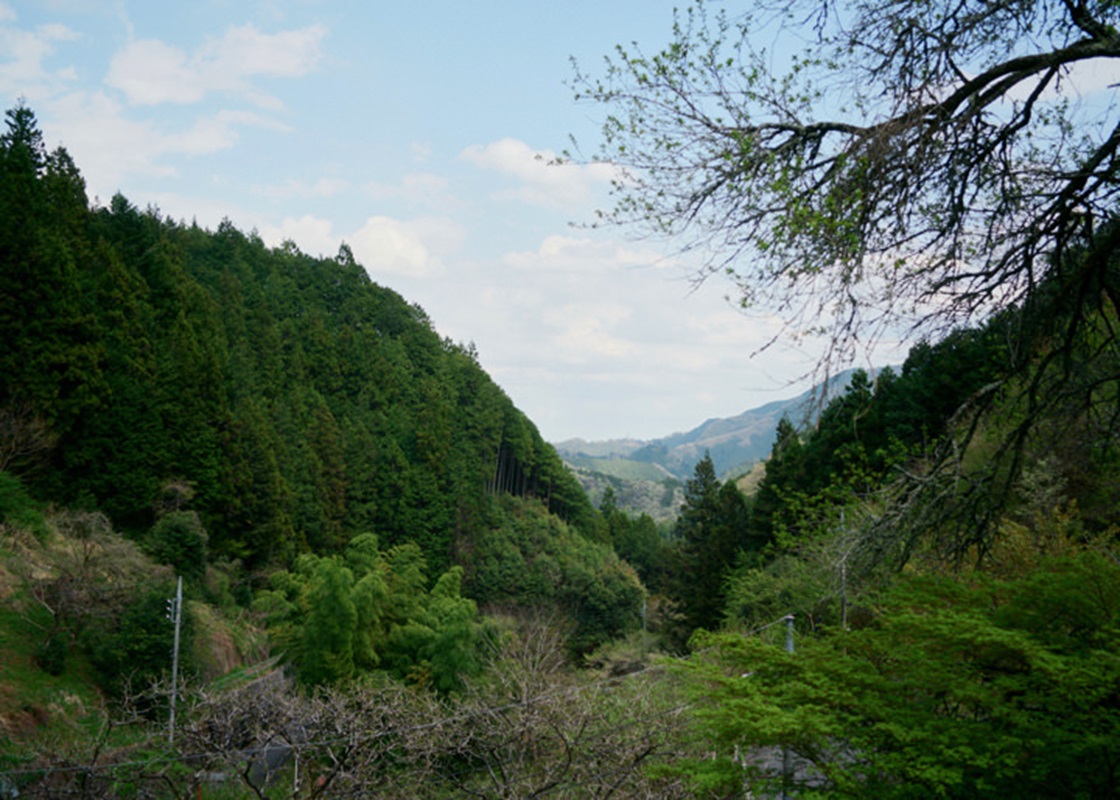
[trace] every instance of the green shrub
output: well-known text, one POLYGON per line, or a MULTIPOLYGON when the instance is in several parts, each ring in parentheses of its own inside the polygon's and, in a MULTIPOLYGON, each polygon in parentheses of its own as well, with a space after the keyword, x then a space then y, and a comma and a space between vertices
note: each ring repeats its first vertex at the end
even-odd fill
POLYGON ((19 478, 9 472, 0 472, 0 523, 11 527, 30 531, 40 542, 45 541, 50 533, 40 506, 29 494, 19 478))
POLYGON ((53 676, 60 676, 65 672, 69 647, 68 637, 64 631, 55 631, 47 636, 36 648, 35 661, 42 670, 53 676))
POLYGON ((147 549, 157 561, 172 566, 178 574, 189 580, 200 580, 205 574, 206 564, 207 532, 195 511, 174 511, 163 516, 155 523, 148 536, 147 549))

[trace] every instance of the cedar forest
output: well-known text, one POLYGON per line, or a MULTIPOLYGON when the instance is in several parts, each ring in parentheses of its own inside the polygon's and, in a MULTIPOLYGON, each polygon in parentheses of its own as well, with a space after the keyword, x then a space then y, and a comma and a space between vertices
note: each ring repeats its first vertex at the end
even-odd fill
POLYGON ((479 364, 473 347, 440 338, 424 311, 370 278, 344 243, 335 258, 309 257, 290 242, 273 249, 227 220, 211 231, 113 197, 105 207, 89 201, 80 171, 63 147, 48 153, 34 112, 22 102, 8 111, 0 143, 0 775, 0 797, 823 797, 908 798, 1115 797, 1120 790, 1120 269, 1115 200, 1120 135, 1078 139, 1041 97, 1058 72, 1083 59, 1120 57, 1119 10, 1111 2, 963 3, 951 14, 912 0, 847 3, 853 26, 830 22, 827 5, 790 1, 780 9, 808 11, 818 53, 833 47, 846 58, 796 60, 789 80, 770 79, 746 43, 751 24, 696 3, 679 13, 671 45, 653 55, 620 47, 597 77, 576 69, 576 97, 610 107, 599 157, 631 170, 603 223, 647 227, 715 255, 704 270, 735 282, 749 305, 811 280, 815 293, 787 320, 792 329, 830 314, 827 366, 883 319, 859 288, 884 269, 892 303, 908 297, 918 341, 900 368, 856 373, 845 390, 803 419, 782 420, 769 459, 745 476, 718 476, 709 457, 697 463, 677 519, 665 525, 622 509, 609 489, 596 509, 569 469, 479 364), (804 118, 823 95, 809 79, 848 68, 865 79, 861 123, 804 118), (1026 54, 1006 41, 1006 30, 1031 32, 1026 54), (1020 83, 1036 88, 1007 106, 994 105, 1020 83))

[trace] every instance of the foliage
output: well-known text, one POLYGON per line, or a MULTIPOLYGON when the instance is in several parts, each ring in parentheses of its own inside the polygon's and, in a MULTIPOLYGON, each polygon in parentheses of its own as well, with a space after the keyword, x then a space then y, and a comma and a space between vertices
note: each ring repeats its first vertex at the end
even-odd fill
POLYGON ((206 566, 206 550, 207 534, 197 513, 190 511, 172 511, 160 517, 149 533, 147 541, 148 550, 157 561, 172 566, 178 574, 191 580, 198 580, 204 575, 206 566))
POLYGON ((586 652, 608 640, 638 628, 645 589, 631 566, 621 561, 609 544, 588 539, 546 511, 540 504, 519 502, 509 498, 502 503, 502 512, 495 526, 480 533, 472 544, 471 568, 465 573, 465 581, 472 596, 485 606, 535 608, 557 607, 572 620, 571 647, 575 652, 586 652))
POLYGON ((275 645, 295 669, 301 683, 311 686, 338 684, 379 667, 399 678, 430 686, 444 693, 462 688, 464 679, 480 671, 480 650, 487 635, 486 625, 479 619, 474 601, 461 596, 461 567, 451 567, 428 591, 425 559, 416 544, 398 545, 382 553, 375 535, 365 534, 354 538, 342 556, 300 556, 292 570, 273 574, 270 589, 260 592, 254 605, 267 615, 267 624, 275 645))
POLYGON ((0 471, 0 524, 15 529, 26 530, 42 541, 48 536, 48 531, 42 510, 29 494, 22 481, 12 473, 0 471))
POLYGON ((376 530, 388 546, 416 542, 434 569, 444 570, 478 528, 488 524, 496 494, 537 499, 587 536, 596 535, 596 514, 577 483, 534 427, 483 371, 472 348, 441 339, 422 310, 372 280, 344 245, 336 259, 312 258, 289 246, 273 249, 225 221, 213 232, 162 217, 157 209, 139 210, 120 194, 96 209, 89 206, 80 174, 63 149, 48 154, 32 110, 21 105, 7 113, 7 131, 0 138, 0 401, 0 464, 18 473, 32 496, 61 505, 103 511, 120 528, 139 539, 148 531, 158 557, 193 575, 201 575, 200 529, 207 536, 205 557, 239 562, 254 575, 290 565, 300 553, 340 554, 355 531, 376 530), (199 523, 170 513, 193 513, 199 523))
POLYGON ((607 530, 607 539, 621 558, 632 566, 650 591, 658 592, 667 590, 671 557, 669 544, 653 518, 644 513, 635 517, 630 516, 617 506, 613 489, 608 486, 604 493, 600 506, 600 513, 607 530))
MULTIPOLYGON (((690 237, 684 248, 712 253, 709 271, 729 273, 741 286, 745 303, 769 296, 796 315, 797 330, 827 328, 835 349, 845 353, 898 316, 917 314, 918 323, 947 328, 972 315, 1023 302, 1050 266, 1071 289, 1104 278, 1115 232, 1097 241, 1080 265, 1066 272, 1067 258, 1115 209, 1116 114, 1105 103, 1075 102, 1077 91, 1087 92, 1082 71, 1120 55, 1119 12, 1112 2, 989 3, 970 0, 950 10, 911 0, 884 3, 855 0, 837 6, 782 0, 733 17, 697 2, 678 14, 668 46, 650 55, 637 46, 617 48, 600 77, 576 73, 576 94, 609 106, 600 157, 625 168, 610 221, 642 224, 657 233, 690 237), (811 21, 803 52, 776 61, 759 45, 768 30, 790 37, 811 21)), ((1115 306, 1115 284, 1110 278, 1100 284, 1115 306)))
MULTIPOLYGON (((981 573, 939 577, 905 576, 880 599, 874 621, 862 628, 798 639, 795 654, 739 635, 711 636, 700 643, 695 661, 682 665, 703 707, 697 719, 706 736, 723 749, 712 770, 726 777, 739 772, 728 768, 735 747, 760 756, 763 748, 784 747, 796 755, 800 765, 794 779, 804 795, 876 797, 983 797, 1108 796, 1116 792, 1115 771, 1120 730, 1120 655, 1114 622, 1120 606, 1120 569, 1111 558, 1090 551, 1044 560, 1036 571, 1016 579, 994 580, 981 573)), ((781 780, 772 765, 747 767, 751 785, 773 785, 781 780)))
POLYGON ((711 458, 706 455, 696 466, 694 477, 687 482, 684 501, 674 532, 679 552, 675 573, 672 580, 674 594, 681 602, 685 623, 689 631, 698 628, 714 629, 719 626, 725 601, 724 581, 731 569, 744 553, 758 554, 764 543, 757 540, 748 526, 749 508, 746 500, 732 481, 721 483, 716 476, 711 458))
MULTIPOLYGON (((96 619, 84 628, 80 639, 93 664, 100 671, 102 684, 118 700, 134 692, 143 692, 170 674, 174 639, 174 625, 168 614, 168 601, 176 591, 170 582, 147 587, 132 597, 116 620, 96 619)), ((184 675, 192 671, 191 650, 185 648, 180 651, 180 669, 184 675)), ((193 624, 189 612, 182 615, 182 637, 189 641, 193 624)))
POLYGON ((61 631, 54 631, 38 644, 35 653, 35 661, 44 672, 54 676, 60 676, 65 672, 69 651, 69 638, 67 634, 61 631))

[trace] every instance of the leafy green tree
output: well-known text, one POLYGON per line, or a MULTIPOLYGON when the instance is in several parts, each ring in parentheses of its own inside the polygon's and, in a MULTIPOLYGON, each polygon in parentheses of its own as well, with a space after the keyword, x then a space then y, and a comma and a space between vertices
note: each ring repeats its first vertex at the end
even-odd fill
POLYGON ((627 524, 616 533, 612 533, 615 537, 613 542, 615 550, 621 558, 634 567, 645 585, 653 592, 663 592, 668 588, 669 548, 659 529, 657 522, 646 513, 627 520, 627 524))
POLYGON ((48 155, 34 113, 23 104, 6 112, 7 131, 0 135, 0 330, 4 331, 5 346, 0 353, 0 406, 23 405, 49 422, 57 435, 66 431, 84 411, 104 400, 103 350, 93 325, 93 314, 83 287, 85 277, 80 270, 81 248, 80 223, 87 213, 83 204, 84 186, 63 149, 48 155))
POLYGON ((353 649, 355 666, 360 669, 373 669, 379 666, 381 657, 378 651, 384 637, 385 617, 389 603, 386 565, 380 552, 377 537, 369 533, 356 536, 349 542, 345 555, 345 562, 357 579, 351 593, 356 614, 353 649))
POLYGON ((1120 735, 1120 667, 1113 621, 1120 604, 1120 570, 1115 561, 1092 551, 1046 560, 1027 576, 1001 581, 977 573, 954 577, 913 576, 903 579, 881 598, 873 624, 820 637, 798 636, 793 655, 780 646, 736 634, 704 638, 696 656, 680 666, 692 683, 701 712, 696 719, 710 743, 722 749, 720 758, 692 766, 695 776, 732 790, 745 778, 752 788, 781 784, 781 774, 763 758, 767 748, 785 747, 795 755, 797 791, 835 796, 897 798, 930 796, 984 798, 1063 796, 1106 797, 1116 793, 1120 735), (747 755, 748 771, 731 761, 736 750, 747 755))
POLYGON ((20 479, 9 472, 0 471, 0 524, 15 530, 25 530, 30 532, 41 541, 46 539, 49 532, 41 505, 33 499, 20 479))
POLYGON ((486 630, 479 620, 475 602, 461 596, 462 567, 453 567, 443 574, 432 589, 427 608, 421 620, 430 632, 426 641, 417 648, 417 655, 428 672, 431 684, 439 691, 445 693, 462 689, 464 677, 480 674, 482 666, 482 641, 486 630))
POLYGON ((788 417, 783 416, 777 427, 775 441, 769 458, 766 463, 764 476, 758 487, 752 508, 751 526, 772 541, 776 529, 782 524, 780 517, 786 494, 802 487, 806 467, 803 447, 800 435, 788 417))
POLYGON ((570 645, 575 652, 588 652, 609 640, 638 628, 645 591, 635 571, 621 561, 611 546, 586 537, 554 515, 550 515, 542 503, 505 496, 499 499, 494 527, 479 532, 472 542, 474 552, 465 575, 468 594, 484 606, 556 609, 573 624, 570 645))
POLYGON ((304 684, 313 685, 334 683, 351 678, 354 674, 354 640, 359 617, 353 598, 353 574, 335 558, 323 558, 318 561, 311 575, 307 598, 308 612, 302 627, 302 656, 299 666, 299 678, 304 684))
POLYGON ((172 511, 160 517, 149 533, 147 543, 148 550, 157 561, 174 567, 176 573, 188 579, 196 581, 204 577, 206 566, 207 533, 197 513, 193 511, 172 511))
POLYGON ((461 596, 462 568, 455 567, 443 574, 429 592, 425 560, 421 549, 413 544, 398 545, 383 553, 374 534, 362 534, 352 540, 343 555, 298 557, 291 572, 283 571, 272 575, 269 588, 257 594, 255 607, 265 614, 272 640, 294 667, 301 682, 311 686, 340 684, 376 668, 385 670, 398 677, 445 692, 461 689, 465 678, 481 670, 481 651, 486 633, 474 602, 461 596))
MULTIPOLYGON (((117 700, 130 695, 138 696, 150 690, 153 683, 170 674, 174 641, 174 627, 168 613, 168 601, 174 594, 174 587, 168 582, 144 587, 134 595, 117 618, 94 618, 81 632, 80 641, 99 673, 101 685, 117 700)), ((182 619, 181 640, 190 642, 193 628, 193 616, 185 610, 182 619)), ((180 668, 184 674, 190 674, 192 663, 191 648, 182 648, 180 652, 180 668)))

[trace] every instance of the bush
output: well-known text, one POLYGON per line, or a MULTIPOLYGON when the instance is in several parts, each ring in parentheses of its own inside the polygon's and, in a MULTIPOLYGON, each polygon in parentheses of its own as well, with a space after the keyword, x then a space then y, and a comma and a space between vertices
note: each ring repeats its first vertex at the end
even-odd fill
POLYGON ((49 530, 39 504, 33 500, 18 477, 8 472, 0 472, 0 522, 8 526, 29 531, 41 542, 45 541, 49 534, 49 530))
POLYGON ((69 647, 68 636, 63 631, 54 631, 36 647, 35 658, 36 664, 44 671, 53 676, 60 676, 65 672, 69 647))
MULTIPOLYGON (((123 698, 131 691, 144 691, 170 671, 174 637, 174 626, 168 616, 168 600, 175 592, 171 584, 157 584, 135 597, 123 611, 115 625, 92 624, 83 633, 82 641, 101 677, 101 685, 112 697, 123 698)), ((192 617, 184 611, 182 618, 181 642, 192 642, 192 617)), ((180 652, 180 670, 183 675, 192 671, 190 648, 184 645, 180 652)))
POLYGON ((178 574, 189 580, 199 581, 204 575, 206 567, 206 549, 208 538, 204 526, 195 511, 175 511, 162 516, 153 527, 148 536, 147 549, 158 562, 172 566, 178 574))

